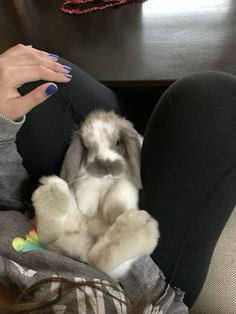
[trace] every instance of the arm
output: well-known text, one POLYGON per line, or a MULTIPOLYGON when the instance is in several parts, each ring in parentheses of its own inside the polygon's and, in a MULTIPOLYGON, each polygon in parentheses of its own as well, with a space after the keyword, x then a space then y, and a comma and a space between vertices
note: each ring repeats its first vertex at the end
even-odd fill
POLYGON ((69 68, 62 65, 57 62, 57 56, 32 48, 31 46, 17 45, 0 55, 0 208, 5 206, 18 209, 25 197, 24 186, 28 178, 28 176, 22 164, 22 160, 17 151, 15 141, 17 133, 24 122, 26 113, 41 103, 58 90, 57 86, 54 82, 58 82, 65 83, 70 81, 71 77, 68 73, 71 72, 69 68), (18 91, 19 87, 26 83, 41 80, 46 81, 25 96, 21 96, 18 91))
POLYGON ((6 206, 12 208, 19 208, 21 205, 21 201, 24 201, 24 185, 28 178, 28 176, 22 164, 22 160, 20 156, 17 151, 15 141, 17 133, 23 123, 24 123, 25 117, 22 118, 19 122, 15 122, 7 118, 0 114, 0 208, 6 206))

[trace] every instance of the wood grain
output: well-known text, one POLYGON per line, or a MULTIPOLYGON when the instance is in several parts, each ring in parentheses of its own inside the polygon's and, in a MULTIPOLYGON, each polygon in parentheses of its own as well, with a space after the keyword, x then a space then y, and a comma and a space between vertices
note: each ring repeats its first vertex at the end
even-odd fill
POLYGON ((236 74, 236 0, 200 0, 196 1, 176 0, 149 0, 143 3, 135 3, 123 6, 118 9, 109 9, 81 16, 71 16, 60 12, 62 0, 53 0, 47 1, 35 0, 33 1, 0 1, 0 31, 1 35, 0 52, 20 42, 27 44, 31 44, 35 47, 61 56, 72 61, 100 81, 104 82, 110 86, 140 86, 168 84, 179 78, 194 72, 210 70, 220 70, 236 74))

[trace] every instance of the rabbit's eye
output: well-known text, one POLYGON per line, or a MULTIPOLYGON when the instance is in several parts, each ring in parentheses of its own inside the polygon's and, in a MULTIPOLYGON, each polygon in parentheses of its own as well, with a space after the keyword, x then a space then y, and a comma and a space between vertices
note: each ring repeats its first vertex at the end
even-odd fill
POLYGON ((116 141, 116 145, 117 147, 120 146, 121 142, 121 140, 119 139, 116 141))

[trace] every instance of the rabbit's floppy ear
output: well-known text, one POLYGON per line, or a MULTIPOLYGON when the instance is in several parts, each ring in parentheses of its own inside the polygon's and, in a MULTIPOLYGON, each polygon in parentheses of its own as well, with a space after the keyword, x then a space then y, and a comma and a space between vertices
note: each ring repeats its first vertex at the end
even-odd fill
POLYGON ((141 174, 141 146, 138 134, 134 128, 133 127, 131 123, 128 123, 122 127, 120 131, 123 142, 128 156, 128 162, 130 173, 131 178, 134 183, 137 187, 139 189, 143 188, 142 187, 141 174))
POLYGON ((83 146, 81 142, 80 134, 78 129, 74 134, 72 138, 72 140, 68 149, 65 155, 60 174, 60 177, 63 179, 70 185, 73 181, 78 175, 82 157, 83 153, 83 146))

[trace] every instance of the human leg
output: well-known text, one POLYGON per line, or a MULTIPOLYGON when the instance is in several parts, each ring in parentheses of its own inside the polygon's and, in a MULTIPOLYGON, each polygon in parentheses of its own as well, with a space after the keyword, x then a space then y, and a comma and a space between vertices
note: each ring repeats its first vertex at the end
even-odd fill
MULTIPOLYGON (((36 181, 41 175, 58 174, 75 125, 80 123, 89 112, 95 109, 113 110, 119 114, 121 101, 115 93, 91 77, 76 66, 65 60, 58 60, 62 63, 72 67, 71 73, 73 77, 72 81, 67 84, 58 84, 59 88, 57 92, 40 105, 27 114, 27 118, 18 135, 17 140, 17 146, 20 153, 23 158, 24 164, 31 177, 36 181)), ((21 94, 27 93, 40 83, 40 82, 23 85, 20 90, 21 94)))
POLYGON ((236 183, 236 80, 233 76, 218 72, 196 74, 179 81, 171 86, 161 98, 152 115, 145 133, 142 156, 142 177, 144 189, 141 194, 141 207, 147 210, 159 221, 161 238, 157 248, 153 254, 153 258, 163 271, 170 285, 181 287, 186 293, 185 302, 190 306, 195 300, 201 289, 216 242, 236 202, 236 195, 235 191, 236 183))

